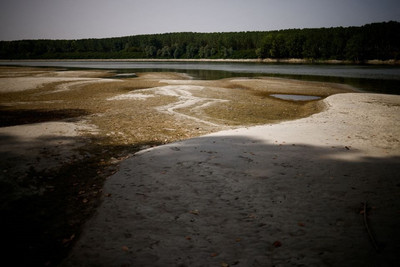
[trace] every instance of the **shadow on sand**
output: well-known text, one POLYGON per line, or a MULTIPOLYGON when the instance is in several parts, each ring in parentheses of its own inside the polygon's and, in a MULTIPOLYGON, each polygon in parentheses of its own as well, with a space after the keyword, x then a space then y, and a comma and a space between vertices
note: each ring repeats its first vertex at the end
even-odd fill
POLYGON ((79 236, 83 223, 91 217, 104 196, 102 189, 105 179, 117 170, 118 157, 138 151, 140 147, 160 145, 159 143, 143 143, 127 146, 98 145, 105 140, 91 137, 90 142, 82 136, 45 136, 33 139, 22 140, 12 135, 0 134, 0 144, 4 145, 0 151, 0 227, 4 248, 1 253, 4 261, 16 266, 53 266, 58 264, 60 260, 66 256, 73 244, 79 236), (11 148, 6 148, 5 144, 12 144, 11 148))
POLYGON ((119 171, 107 180, 104 189, 111 197, 105 198, 94 218, 89 221, 82 236, 62 266, 219 266, 224 263, 234 266, 392 266, 397 262, 400 249, 400 204, 399 200, 400 186, 399 176, 400 166, 400 157, 377 158, 362 156, 363 152, 343 147, 321 147, 298 144, 273 144, 263 141, 240 136, 211 136, 170 144, 141 152, 121 163, 119 171), (377 252, 371 243, 363 221, 363 204, 368 201, 368 224, 379 247, 377 252), (361 156, 349 159, 353 153, 361 156))

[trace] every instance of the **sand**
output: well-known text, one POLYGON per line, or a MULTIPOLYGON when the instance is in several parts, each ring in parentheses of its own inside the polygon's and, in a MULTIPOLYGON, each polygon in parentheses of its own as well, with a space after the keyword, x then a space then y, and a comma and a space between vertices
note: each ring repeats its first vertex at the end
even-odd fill
POLYGON ((400 241, 400 186, 399 182, 400 160, 400 96, 369 94, 339 94, 325 98, 326 110, 306 118, 278 124, 251 127, 225 131, 141 151, 120 164, 119 172, 108 178, 104 187, 105 197, 95 216, 87 223, 81 236, 63 266, 394 266, 399 261, 400 241), (367 224, 373 234, 379 250, 375 249, 365 227, 363 211, 366 202, 368 208, 367 224))
POLYGON ((111 100, 144 99, 158 95, 161 96, 177 97, 177 101, 167 105, 156 107, 157 111, 176 117, 185 119, 199 123, 217 127, 222 127, 224 126, 193 116, 191 116, 179 111, 181 109, 188 108, 192 108, 192 111, 201 110, 208 106, 217 104, 219 103, 228 102, 228 100, 206 97, 197 97, 192 93, 204 90, 204 86, 188 85, 169 85, 167 86, 157 87, 148 89, 136 90, 132 92, 114 97, 108 99, 111 100))
MULTIPOLYGON (((52 121, 0 128, 1 182, 11 188, 18 179, 53 179, 61 165, 81 166, 82 157, 91 157, 103 164, 107 161, 117 161, 118 146, 129 151, 137 144, 145 147, 240 125, 264 125, 220 132, 142 151, 121 163, 119 172, 109 177, 103 189, 103 202, 96 214, 85 226, 82 234, 59 228, 49 230, 63 232, 54 241, 55 247, 70 237, 67 246, 80 236, 69 257, 61 264, 65 266, 304 266, 391 266, 398 262, 400 213, 398 175, 400 159, 400 96, 369 94, 335 94, 349 91, 347 86, 271 78, 244 79, 240 78, 206 81, 190 80, 185 75, 170 73, 152 73, 138 74, 139 78, 115 80, 98 77, 108 77, 110 73, 86 71, 54 71, 16 68, 12 71, 2 69, 0 88, 2 92, 1 104, 12 118, 19 115, 33 120, 36 114, 52 121), (269 96, 274 93, 308 94, 325 98, 326 111, 305 118, 273 125, 264 123, 301 117, 320 110, 320 102, 309 102, 310 108, 293 107, 289 101, 276 101, 269 96), (362 211, 366 201, 368 209, 368 224, 377 241, 378 253, 371 242, 365 226, 362 211), (270 119, 265 117, 275 111, 281 112, 270 119), (85 111, 75 115, 74 110, 85 111)), ((81 175, 82 169, 73 169, 65 184, 88 180, 88 187, 74 188, 78 195, 72 203, 79 218, 80 207, 96 201, 89 193, 99 195, 100 189, 91 187, 100 180, 81 175)), ((38 251, 43 254, 44 264, 53 261, 49 246, 40 250, 42 233, 37 233, 38 241, 27 242, 30 236, 13 235, 14 243, 28 242, 27 252, 9 245, 10 251, 21 254, 38 251)), ((38 186, 34 184, 18 194, 38 195, 59 188, 38 186)), ((11 201, 21 196, 8 193, 3 187, 3 199, 11 201)), ((29 220, 6 232, 24 233, 19 226, 33 223, 29 220)), ((66 224, 75 219, 68 217, 60 217, 66 224)), ((30 262, 31 258, 23 256, 21 260, 30 262)))
POLYGON ((59 92, 68 90, 72 86, 81 86, 86 84, 93 83, 115 82, 115 80, 108 79, 86 78, 72 78, 64 77, 60 78, 52 77, 35 77, 37 78, 29 77, 19 77, 15 78, 4 78, 0 79, 0 93, 17 92, 36 89, 43 87, 47 84, 54 83, 58 83, 63 82, 54 92, 59 92))
POLYGON ((41 123, 14 126, 8 127, 0 127, 0 157, 1 161, 0 166, 1 170, 0 179, 3 188, 9 188, 8 192, 3 192, 1 207, 23 196, 40 194, 44 189, 41 187, 35 187, 23 188, 18 186, 21 180, 26 179, 33 173, 41 173, 52 172, 62 166, 82 159, 82 155, 79 153, 78 149, 87 143, 87 140, 80 136, 84 133, 90 133, 95 134, 96 130, 95 126, 86 124, 82 122, 45 122, 41 123))
MULTIPOLYGON (((44 87, 46 85, 53 83, 63 83, 61 90, 67 90, 71 86, 82 85, 90 83, 103 82, 115 82, 115 80, 107 79, 100 79, 108 74, 103 71, 59 71, 51 69, 45 70, 30 68, 0 67, 0 93, 18 92, 36 89, 44 87)), ((56 89, 60 91, 60 88, 56 89)))

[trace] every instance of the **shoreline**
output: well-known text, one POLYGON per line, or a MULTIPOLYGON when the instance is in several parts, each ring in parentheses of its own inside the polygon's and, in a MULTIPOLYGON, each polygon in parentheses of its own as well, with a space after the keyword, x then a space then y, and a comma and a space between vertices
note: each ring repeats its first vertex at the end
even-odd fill
MULTIPOLYGON (((289 119, 303 118, 307 120, 312 119, 307 115, 321 111, 321 102, 295 103, 270 98, 271 93, 302 94, 307 87, 307 94, 326 97, 332 94, 352 91, 335 84, 300 81, 276 78, 256 79, 233 78, 215 81, 194 80, 177 73, 142 73, 136 79, 119 79, 114 82, 97 83, 102 76, 106 82, 110 74, 106 71, 66 71, 30 68, 2 68, 2 80, 12 78, 19 81, 26 81, 30 86, 24 87, 25 91, 2 93, 3 126, 12 126, 2 128, 3 155, 1 178, 17 178, 9 182, 11 189, 14 182, 22 181, 20 185, 27 189, 31 183, 38 192, 26 191, 35 195, 38 204, 33 210, 22 204, 17 208, 9 207, 10 218, 19 218, 15 213, 22 213, 25 220, 10 221, 8 228, 10 247, 33 247, 35 250, 13 249, 19 252, 35 254, 23 258, 28 262, 33 258, 47 262, 59 262, 80 236, 82 223, 91 217, 100 200, 114 198, 118 194, 112 194, 102 187, 103 183, 119 166, 119 162, 140 150, 146 154, 144 149, 168 143, 171 146, 161 146, 161 150, 166 149, 166 154, 185 150, 175 145, 193 142, 192 137, 201 136, 193 140, 201 140, 209 138, 206 134, 226 129, 236 129, 257 124, 267 128, 284 118, 289 119), (52 244, 43 247, 40 231, 29 230, 30 225, 37 226, 50 236, 52 244), (49 220, 43 221, 36 214, 49 214, 49 220), (26 235, 20 235, 24 231, 37 238, 25 239, 26 235), (66 207, 56 212, 52 209, 52 205, 66 207), (58 229, 52 226, 68 223, 66 228, 58 229), (60 125, 67 127, 71 132, 61 131, 60 125), (45 198, 51 205, 40 205, 45 198), (63 214, 69 214, 67 223, 63 214), (79 126, 94 126, 85 129, 79 126), (56 168, 49 168, 51 162, 56 168), (39 83, 30 83, 35 79, 39 83), (64 121, 62 125, 55 121, 64 121), (34 126, 36 134, 32 136, 34 126), (173 141, 188 140, 177 143, 173 141)), ((184 157, 181 166, 185 167, 198 152, 213 159, 224 153, 210 153, 217 144, 212 143, 184 157)), ((252 169, 252 154, 247 151, 232 154, 251 165, 244 166, 244 171, 252 169)), ((205 179, 211 175, 207 169, 219 175, 211 169, 224 162, 197 165, 204 173, 199 174, 205 179)), ((17 88, 22 83, 14 84, 5 82, 2 88, 17 88)), ((35 203, 31 198, 23 198, 18 203, 35 203)), ((397 108, 397 103, 394 99, 387 108, 397 108)), ((351 115, 353 111, 341 110, 340 117, 343 112, 351 115)), ((154 173, 160 177, 167 169, 154 173)), ((237 143, 236 149, 244 148, 241 143, 237 143)), ((379 101, 380 95, 373 102, 379 101)), ((239 160, 234 158, 232 164, 239 160)), ((325 121, 320 124, 326 126, 325 121)))
POLYGON ((286 59, 277 59, 267 58, 265 59, 14 59, 8 60, 4 59, 0 59, 0 62, 17 62, 22 61, 33 62, 61 62, 59 61, 76 62, 84 61, 93 62, 209 62, 236 63, 259 63, 272 64, 276 63, 289 64, 311 64, 344 65, 387 65, 400 66, 400 60, 390 59, 392 60, 368 60, 364 62, 358 62, 343 60, 323 60, 301 59, 294 58, 286 59))

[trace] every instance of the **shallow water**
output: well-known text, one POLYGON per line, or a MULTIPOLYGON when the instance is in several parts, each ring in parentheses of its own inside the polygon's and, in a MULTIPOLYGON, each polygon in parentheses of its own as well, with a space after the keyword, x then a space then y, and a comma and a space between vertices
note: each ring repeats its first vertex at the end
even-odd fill
POLYGON ((96 61, 86 61, 1 61, 0 65, 11 65, 38 66, 81 68, 110 69, 141 69, 198 70, 208 70, 241 73, 276 74, 303 75, 360 78, 400 80, 400 67, 394 66, 354 65, 339 65, 317 64, 277 64, 255 63, 210 62, 140 62, 96 61))
POLYGON ((283 94, 271 94, 270 96, 274 97, 275 98, 286 100, 299 101, 305 101, 318 100, 322 98, 317 96, 301 95, 283 94))
POLYGON ((111 69, 120 74, 136 72, 176 72, 185 73, 191 76, 195 79, 207 79, 211 80, 224 78, 237 77, 248 77, 267 76, 326 82, 343 83, 348 84, 362 90, 381 93, 400 94, 400 66, 362 65, 338 65, 316 64, 277 64, 255 63, 210 62, 141 62, 107 61, 83 61, 0 61, 0 65, 16 65, 46 67, 54 67, 104 69, 111 69))

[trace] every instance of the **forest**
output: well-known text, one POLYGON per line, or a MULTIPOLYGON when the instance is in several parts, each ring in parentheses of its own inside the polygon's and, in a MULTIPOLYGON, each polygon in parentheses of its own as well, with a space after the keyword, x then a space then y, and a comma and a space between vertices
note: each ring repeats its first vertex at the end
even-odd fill
POLYGON ((291 29, 275 31, 235 32, 201 33, 188 32, 140 35, 113 38, 66 40, 34 40, 0 41, 0 59, 263 59, 267 58, 276 59, 294 58, 299 59, 324 60, 347 60, 355 62, 362 62, 368 60, 379 60, 400 59, 400 23, 393 21, 369 24, 359 27, 342 27, 307 29, 291 29))

